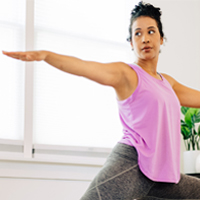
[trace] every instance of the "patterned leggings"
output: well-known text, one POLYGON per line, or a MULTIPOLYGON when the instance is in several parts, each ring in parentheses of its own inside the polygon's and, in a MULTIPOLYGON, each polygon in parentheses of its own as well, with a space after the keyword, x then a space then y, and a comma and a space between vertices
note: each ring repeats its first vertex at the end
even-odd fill
POLYGON ((140 170, 137 163, 137 152, 134 147, 119 143, 118 143, 113 150, 109 156, 105 164, 99 173, 92 182, 84 195, 80 200, 133 200, 138 199, 142 200, 175 199, 200 199, 200 179, 181 174, 181 179, 178 184, 172 183, 155 182, 147 178, 140 170))

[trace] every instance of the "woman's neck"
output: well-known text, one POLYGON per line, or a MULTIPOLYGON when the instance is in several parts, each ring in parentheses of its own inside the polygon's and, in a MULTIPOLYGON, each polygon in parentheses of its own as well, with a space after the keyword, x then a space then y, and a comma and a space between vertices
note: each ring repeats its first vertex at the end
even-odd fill
POLYGON ((157 74, 157 61, 151 61, 141 60, 137 59, 134 63, 138 65, 144 70, 150 74, 155 75, 157 74))

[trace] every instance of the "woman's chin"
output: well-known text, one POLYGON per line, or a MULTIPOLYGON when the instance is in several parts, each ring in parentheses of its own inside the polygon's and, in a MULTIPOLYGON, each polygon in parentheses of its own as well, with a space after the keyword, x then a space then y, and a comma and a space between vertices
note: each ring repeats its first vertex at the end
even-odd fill
POLYGON ((142 57, 142 60, 153 60, 157 57, 149 54, 148 56, 147 54, 140 57, 142 57))

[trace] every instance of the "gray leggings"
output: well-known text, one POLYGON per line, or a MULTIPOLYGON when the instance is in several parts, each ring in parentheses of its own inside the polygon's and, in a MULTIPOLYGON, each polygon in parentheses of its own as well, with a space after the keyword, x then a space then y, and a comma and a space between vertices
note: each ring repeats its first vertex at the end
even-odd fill
POLYGON ((200 199, 200 179, 181 174, 181 179, 178 184, 170 183, 159 182, 155 182, 147 178, 140 170, 137 163, 137 152, 134 147, 123 144, 118 143, 113 150, 109 156, 105 164, 99 173, 92 182, 84 195, 80 200, 131 200, 138 199, 143 200, 170 199, 200 199))

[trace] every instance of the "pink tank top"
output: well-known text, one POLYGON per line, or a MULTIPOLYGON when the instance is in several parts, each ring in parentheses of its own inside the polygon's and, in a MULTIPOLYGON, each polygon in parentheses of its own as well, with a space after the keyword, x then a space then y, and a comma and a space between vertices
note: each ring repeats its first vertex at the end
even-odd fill
POLYGON ((180 179, 180 141, 181 137, 180 128, 180 102, 168 81, 161 75, 162 80, 156 79, 145 71, 139 66, 130 64, 129 66, 136 72, 138 79, 138 84, 136 89, 132 95, 126 99, 121 101, 118 100, 119 113, 123 128, 123 132, 124 134, 122 138, 119 142, 136 147, 138 154, 138 164, 142 172, 151 180, 159 182, 165 182, 178 183, 180 179))

